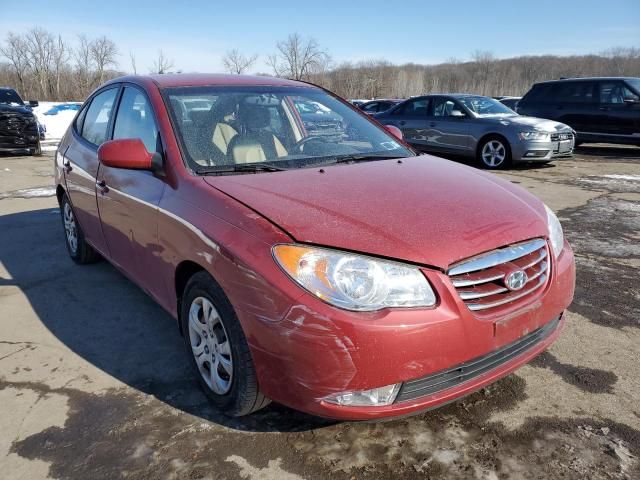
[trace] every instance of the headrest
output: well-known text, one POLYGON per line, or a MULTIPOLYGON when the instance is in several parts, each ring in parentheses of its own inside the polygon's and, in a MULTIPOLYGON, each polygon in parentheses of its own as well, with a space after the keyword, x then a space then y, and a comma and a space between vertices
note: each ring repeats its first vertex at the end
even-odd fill
POLYGON ((189 116, 192 121, 194 125, 200 127, 205 126, 210 123, 211 119, 211 114, 209 110, 192 110, 189 114, 189 116))
POLYGON ((264 128, 270 125, 270 115, 268 109, 263 107, 255 107, 244 107, 242 114, 242 119, 245 126, 248 130, 254 130, 264 128))

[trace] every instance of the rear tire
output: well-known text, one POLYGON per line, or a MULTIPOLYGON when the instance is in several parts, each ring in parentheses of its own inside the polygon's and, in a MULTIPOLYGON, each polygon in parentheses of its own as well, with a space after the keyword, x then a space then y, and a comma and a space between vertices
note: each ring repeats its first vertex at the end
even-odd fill
POLYGON ((485 138, 479 146, 477 152, 477 159, 483 168, 491 170, 503 169, 511 166, 512 162, 512 157, 509 143, 503 137, 496 135, 492 135, 485 138))
POLYGON ((93 263, 101 259, 100 254, 93 249, 86 241, 84 234, 80 226, 77 222, 72 206, 66 194, 64 194, 61 199, 60 206, 63 226, 65 234, 65 241, 70 257, 78 264, 86 264, 93 263))
POLYGON ((192 276, 185 287, 180 308, 180 321, 186 350, 200 386, 210 401, 226 415, 236 417, 248 415, 268 405, 271 401, 261 393, 258 384, 256 372, 246 338, 232 306, 220 286, 207 272, 201 271, 192 276))

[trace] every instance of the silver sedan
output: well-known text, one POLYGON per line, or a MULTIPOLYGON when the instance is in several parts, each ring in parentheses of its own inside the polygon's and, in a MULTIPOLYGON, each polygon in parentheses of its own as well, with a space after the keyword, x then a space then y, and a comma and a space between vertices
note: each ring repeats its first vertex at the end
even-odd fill
POLYGON ((476 158, 483 167, 490 169, 504 168, 517 161, 546 163, 559 158, 571 157, 573 153, 575 134, 569 126, 558 122, 532 117, 521 116, 499 102, 489 97, 462 94, 440 95, 433 94, 411 98, 387 111, 376 115, 376 119, 384 125, 392 125, 401 129, 405 140, 418 150, 433 153, 443 153, 476 158))

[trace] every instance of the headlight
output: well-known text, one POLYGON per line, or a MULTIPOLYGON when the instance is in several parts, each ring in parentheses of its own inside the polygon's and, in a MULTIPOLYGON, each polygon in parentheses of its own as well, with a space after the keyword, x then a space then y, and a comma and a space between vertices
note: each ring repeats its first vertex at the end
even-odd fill
POLYGON ((274 258, 277 262, 291 278, 304 288, 321 299, 333 305, 347 310, 364 311, 374 311, 389 307, 427 307, 435 305, 436 301, 435 295, 427 280, 418 268, 393 262, 380 260, 360 255, 328 249, 294 245, 276 245, 273 249, 274 258))
POLYGON ((563 248, 564 242, 563 230, 560 222, 557 217, 551 209, 545 205, 547 216, 547 220, 549 233, 549 237, 551 242, 553 251, 556 258, 559 256, 563 248))
POLYGON ((546 141, 550 141, 550 133, 548 133, 537 131, 525 131, 523 132, 519 132, 518 136, 519 136, 520 140, 525 140, 546 141))

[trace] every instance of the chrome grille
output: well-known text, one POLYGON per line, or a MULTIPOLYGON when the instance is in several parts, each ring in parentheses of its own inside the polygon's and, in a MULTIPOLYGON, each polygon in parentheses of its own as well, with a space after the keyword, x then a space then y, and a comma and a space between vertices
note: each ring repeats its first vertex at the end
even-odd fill
POLYGON ((573 137, 573 133, 569 132, 565 132, 563 133, 555 133, 551 134, 550 139, 551 137, 551 141, 562 141, 571 140, 573 137))
POLYGON ((483 311, 507 305, 517 301, 524 301, 538 291, 546 284, 549 273, 549 251, 545 239, 536 239, 529 241, 512 245, 459 262, 450 268, 447 273, 460 297, 471 311, 483 311), (509 275, 513 272, 523 271, 526 275, 523 285, 518 285, 518 289, 508 285, 509 275))

